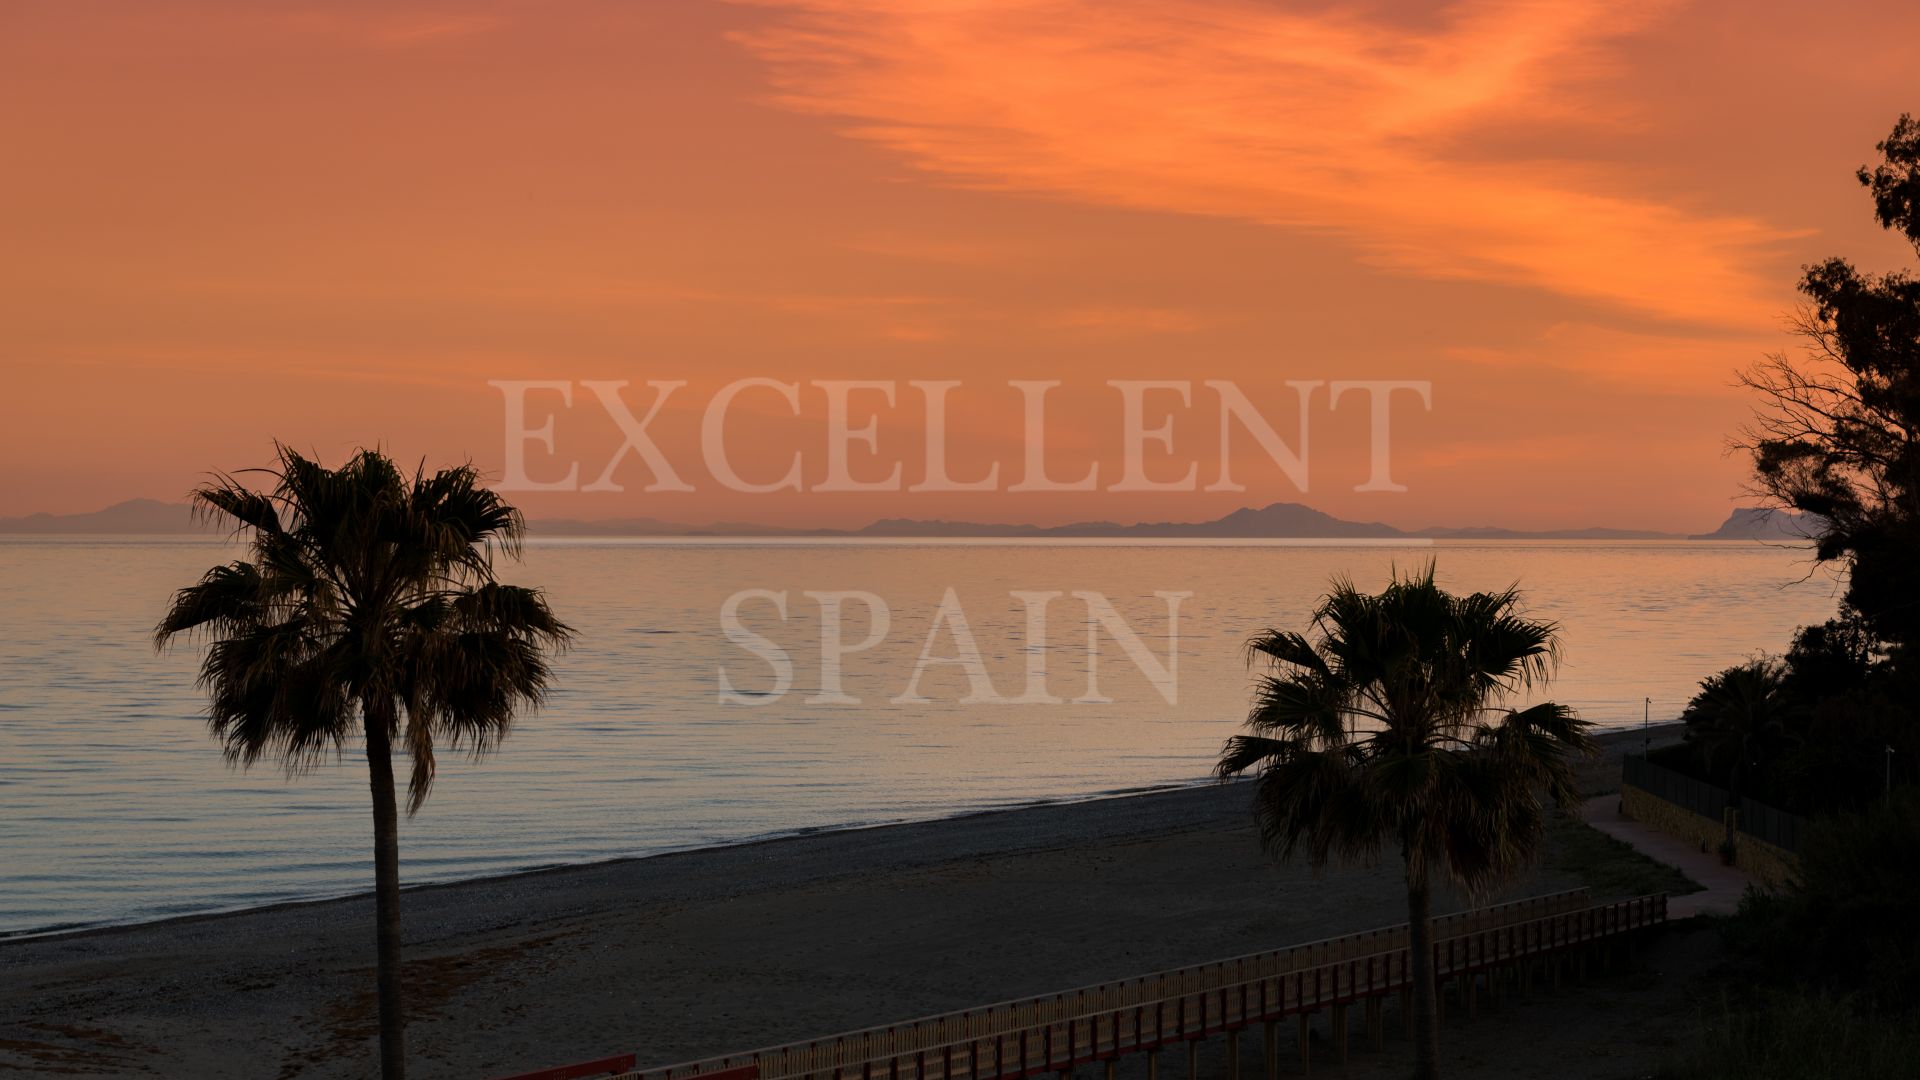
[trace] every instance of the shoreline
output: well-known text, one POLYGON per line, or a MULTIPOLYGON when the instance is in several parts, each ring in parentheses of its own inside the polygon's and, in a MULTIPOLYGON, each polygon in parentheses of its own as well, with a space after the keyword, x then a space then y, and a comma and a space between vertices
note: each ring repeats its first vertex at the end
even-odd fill
MULTIPOLYGON (((967 809, 932 817, 816 826, 756 835, 738 840, 578 862, 563 862, 514 869, 499 873, 403 885, 402 898, 465 887, 507 883, 583 871, 808 840, 817 837, 928 826, 992 816, 1129 799, 1147 799, 1172 793, 1247 783, 1247 779, 1223 782, 1205 778, 1185 782, 1175 781, 1105 791, 1081 796, 1045 797, 1004 806, 967 809)), ((200 922, 371 899, 370 887, 333 893, 148 918, 0 932, 0 957, 13 944, 91 937, 141 929, 200 922)), ((1617 760, 1639 736, 1664 743, 1675 739, 1685 726, 1677 720, 1645 728, 1615 728, 1598 731, 1594 736, 1601 749, 1598 761, 1587 766, 1582 782, 1591 784, 1595 765, 1617 770, 1617 760)))
MULTIPOLYGON (((1036 799, 1008 805, 965 809, 936 816, 802 827, 792 830, 758 834, 738 839, 574 862, 560 862, 517 868, 494 873, 401 885, 403 897, 428 892, 585 870, 809 839, 815 837, 969 820, 976 817, 1158 795, 1218 785, 1211 779, 1130 787, 1086 795, 1036 799)), ((371 887, 223 908, 109 922, 56 926, 40 929, 0 930, 0 951, 13 942, 50 940, 327 904, 356 899, 371 899, 371 887)))
MULTIPOLYGON (((992 816, 1131 799, 1149 799, 1174 793, 1243 784, 1247 779, 1223 782, 1206 778, 1184 782, 1175 781, 1106 791, 1082 796, 1045 797, 1005 806, 967 809, 932 817, 808 827, 752 836, 738 840, 579 862, 564 862, 514 869, 499 873, 403 885, 402 898, 467 887, 509 883, 557 875, 803 841, 819 837, 931 826, 992 816)), ((371 887, 327 894, 140 919, 0 932, 0 957, 14 944, 72 939, 357 901, 371 902, 371 887)), ((1594 735, 1601 748, 1599 759, 1585 767, 1582 784, 1596 783, 1596 766, 1617 777, 1617 760, 1640 736, 1663 744, 1677 738, 1685 726, 1678 721, 1669 721, 1646 729, 1620 728, 1601 730, 1594 735)))
MULTIPOLYGON (((1405 889, 1397 855, 1323 869, 1274 862, 1261 848, 1244 783, 1207 785, 796 836, 416 887, 403 900, 410 1047, 424 1075, 493 1075, 631 1051, 651 1062, 678 1061, 1123 978, 1404 921, 1405 889)), ((372 896, 358 895, 0 941, 0 1072, 320 1079, 366 1076, 375 1046, 372 896)), ((1484 902, 1589 885, 1600 900, 1658 890, 1638 856, 1623 878, 1576 825, 1552 830, 1540 863, 1484 902)), ((1603 754, 1582 771, 1583 790, 1618 782, 1618 754, 1639 747, 1638 731, 1602 736, 1603 754)), ((1444 888, 1434 898, 1437 913, 1471 905, 1444 888)))

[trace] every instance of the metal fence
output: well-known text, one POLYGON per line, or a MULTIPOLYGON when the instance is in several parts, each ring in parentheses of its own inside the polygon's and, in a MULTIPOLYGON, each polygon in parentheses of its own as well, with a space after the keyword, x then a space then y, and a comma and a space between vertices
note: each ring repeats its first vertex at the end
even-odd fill
MULTIPOLYGON (((1637 788, 1665 801, 1717 821, 1722 819, 1725 810, 1730 804, 1730 793, 1725 789, 1653 763, 1638 755, 1626 755, 1623 759, 1623 783, 1637 788)), ((1739 801, 1737 828, 1741 832, 1793 853, 1800 852, 1805 819, 1743 796, 1739 801)))
MULTIPOLYGON (((1331 1007, 1340 1015, 1348 1004, 1366 1002, 1373 1022, 1379 999, 1409 987, 1407 928, 1405 924, 1282 949, 825 1038, 665 1067, 630 1071, 631 1056, 587 1065, 594 1073, 559 1070, 525 1075, 540 1080, 615 1073, 623 1080, 997 1080, 1065 1074, 1076 1066, 1177 1045, 1331 1007)), ((1594 907, 1584 889, 1437 918, 1433 945, 1436 976, 1444 980, 1544 959, 1665 922, 1665 894, 1594 907)))

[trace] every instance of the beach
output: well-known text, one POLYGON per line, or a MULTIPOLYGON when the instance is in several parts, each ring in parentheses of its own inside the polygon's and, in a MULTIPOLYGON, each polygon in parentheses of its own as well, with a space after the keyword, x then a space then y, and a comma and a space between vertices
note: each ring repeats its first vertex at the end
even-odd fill
MULTIPOLYGON (((404 898, 410 1047, 420 1075, 483 1077, 632 1051, 645 1063, 669 1063, 1081 985, 1404 921, 1398 858, 1316 874, 1303 865, 1279 866, 1262 852, 1248 810, 1245 784, 1205 786, 869 829, 841 831, 408 890, 404 898)), ((365 1076, 373 1066, 372 899, 362 896, 0 943, 0 1074, 316 1078, 365 1076)), ((1501 895, 1519 897, 1593 883, 1597 899, 1629 891, 1588 880, 1557 834, 1544 860, 1501 895)), ((1590 792, 1617 780, 1616 753, 1640 746, 1638 731, 1608 736, 1609 755, 1586 770, 1590 792)), ((1551 1021, 1550 1001, 1530 1009, 1551 1021)), ((1437 910, 1465 906, 1447 895, 1437 910)))

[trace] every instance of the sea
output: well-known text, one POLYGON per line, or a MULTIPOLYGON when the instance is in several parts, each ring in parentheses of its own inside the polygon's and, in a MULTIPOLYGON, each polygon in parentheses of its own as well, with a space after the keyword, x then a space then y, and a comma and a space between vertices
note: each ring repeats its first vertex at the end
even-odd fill
MULTIPOLYGON (((544 707, 521 718, 500 751, 480 761, 444 751, 430 800, 401 826, 402 881, 417 884, 1205 782, 1220 746, 1243 722, 1254 677, 1243 643, 1262 628, 1306 629, 1315 603, 1337 577, 1369 589, 1433 561, 1442 584, 1456 591, 1520 586, 1528 613, 1559 623, 1564 655, 1556 678, 1521 702, 1560 700, 1607 729, 1674 719, 1705 675, 1763 652, 1784 650, 1796 627, 1831 617, 1839 589, 1803 550, 1756 542, 1511 542, 634 540, 536 539, 501 577, 540 588, 577 634, 544 707)), ((196 642, 156 651, 151 632, 172 591, 239 553, 222 541, 202 538, 0 537, 0 936, 134 922, 360 892, 371 887, 369 792, 359 747, 294 776, 272 762, 232 767, 206 730, 196 642)))

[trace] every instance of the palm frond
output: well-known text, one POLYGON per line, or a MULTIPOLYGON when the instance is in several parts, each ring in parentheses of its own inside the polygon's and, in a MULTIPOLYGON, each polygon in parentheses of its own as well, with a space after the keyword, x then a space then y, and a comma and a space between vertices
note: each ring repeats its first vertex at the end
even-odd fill
POLYGON ((1253 702, 1245 726, 1256 733, 1305 740, 1316 740, 1329 746, 1346 741, 1346 713, 1354 703, 1352 694, 1342 687, 1316 675, 1298 673, 1288 676, 1261 675, 1256 682, 1253 702))
POLYGON ((1255 782, 1254 810, 1264 846, 1283 860, 1303 853, 1317 869, 1336 859, 1366 859, 1377 853, 1384 832, 1380 806, 1365 788, 1363 775, 1338 751, 1305 750, 1274 761, 1255 782))
POLYGON ((218 474, 213 481, 194 490, 188 497, 197 521, 212 521, 222 518, 228 519, 235 531, 251 530, 261 534, 279 533, 282 529, 276 505, 270 497, 246 487, 230 474, 218 474))
POLYGON ((1237 735, 1229 738, 1223 746, 1214 774, 1222 779, 1229 779, 1257 766, 1265 766, 1289 758, 1303 747, 1299 742, 1251 735, 1237 735))
POLYGON ((1548 703, 1496 713, 1503 698, 1550 677, 1558 657, 1558 627, 1520 614, 1518 588, 1455 596, 1440 588, 1431 560, 1371 595, 1338 578, 1314 611, 1309 634, 1267 629, 1249 641, 1249 656, 1270 658, 1278 670, 1257 678, 1244 734, 1227 740, 1215 771, 1224 777, 1259 768, 1254 807, 1265 844, 1281 857, 1305 856, 1318 865, 1334 858, 1371 858, 1385 844, 1396 840, 1405 853, 1411 881, 1436 872, 1471 890, 1484 890, 1513 874, 1538 849, 1545 823, 1544 795, 1563 802, 1576 797, 1573 760, 1592 749, 1587 726, 1567 707, 1548 703))
POLYGON ((407 477, 379 450, 361 450, 333 470, 281 443, 269 491, 255 491, 224 474, 194 494, 203 513, 223 515, 251 533, 250 558, 210 569, 199 582, 178 592, 154 632, 157 646, 194 631, 211 639, 201 666, 210 726, 231 759, 242 766, 273 755, 294 771, 341 747, 355 732, 377 726, 380 746, 397 735, 412 760, 408 812, 416 811, 432 789, 438 742, 482 755, 506 738, 516 713, 539 705, 551 680, 550 655, 570 642, 573 631, 555 616, 539 590, 497 584, 490 563, 495 549, 517 555, 522 525, 518 512, 482 484, 470 465, 407 477))
POLYGON ((272 596, 266 580, 254 564, 237 561, 209 569, 199 582, 177 591, 154 633, 156 647, 163 647, 176 635, 202 630, 214 635, 243 632, 266 622, 272 596))

